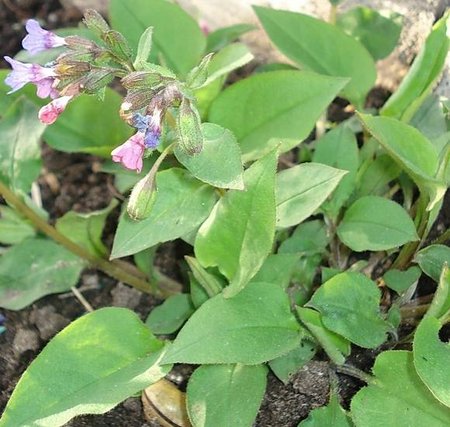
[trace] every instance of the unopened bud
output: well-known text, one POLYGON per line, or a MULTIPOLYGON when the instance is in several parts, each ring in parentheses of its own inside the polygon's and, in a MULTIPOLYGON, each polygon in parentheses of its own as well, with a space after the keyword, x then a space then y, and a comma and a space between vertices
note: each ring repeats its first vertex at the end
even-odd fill
POLYGON ((102 38, 117 58, 126 61, 130 60, 132 55, 132 51, 127 41, 123 35, 119 32, 114 30, 110 30, 102 34, 102 38))
POLYGON ((81 50, 90 51, 98 49, 98 47, 95 43, 90 40, 77 36, 66 36, 65 40, 67 47, 73 50, 81 50))
POLYGON ((186 79, 186 83, 189 88, 193 89, 197 89, 203 86, 206 81, 207 81, 208 77, 208 67, 211 60, 214 54, 210 53, 203 58, 200 64, 191 70, 186 79))
POLYGON ((160 85, 164 82, 164 78, 158 73, 147 71, 139 71, 130 73, 120 80, 122 84, 126 89, 147 89, 155 87, 160 85))
POLYGON ((84 89, 86 93, 95 93, 101 89, 107 86, 113 80, 114 76, 114 72, 110 70, 106 69, 96 69, 89 72, 82 82, 84 89))
POLYGON ((101 37, 102 35, 110 30, 109 26, 102 16, 96 11, 92 9, 87 9, 84 14, 84 18, 83 21, 87 27, 97 34, 101 37))
POLYGON ((179 113, 177 119, 177 128, 179 136, 179 145, 187 154, 192 155, 200 153, 203 146, 203 134, 201 130, 201 122, 199 114, 196 108, 192 106, 191 102, 187 98, 183 98, 179 109, 179 113))
POLYGON ((128 215, 134 220, 138 221, 147 218, 150 214, 156 199, 157 192, 156 181, 156 176, 157 168, 153 168, 150 172, 135 185, 131 193, 127 207, 128 215))

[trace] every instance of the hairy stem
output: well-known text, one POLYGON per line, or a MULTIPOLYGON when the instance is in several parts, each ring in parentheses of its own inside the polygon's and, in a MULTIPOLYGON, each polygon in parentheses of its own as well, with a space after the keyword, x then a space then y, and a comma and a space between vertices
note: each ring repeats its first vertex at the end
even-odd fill
POLYGON ((88 262, 93 267, 97 268, 110 276, 139 290, 160 297, 166 297, 180 291, 180 286, 174 286, 175 282, 170 280, 161 282, 168 286, 157 289, 148 282, 140 274, 138 275, 129 265, 125 270, 123 261, 109 261, 91 253, 62 234, 40 216, 32 209, 28 206, 12 191, 0 180, 0 193, 10 205, 11 205, 20 213, 31 221, 36 228, 61 245, 71 252, 88 262))

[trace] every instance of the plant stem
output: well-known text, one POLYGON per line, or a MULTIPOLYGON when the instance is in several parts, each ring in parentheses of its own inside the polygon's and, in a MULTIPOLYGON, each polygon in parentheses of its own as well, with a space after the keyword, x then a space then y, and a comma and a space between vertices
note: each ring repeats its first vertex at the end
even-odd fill
POLYGON ((62 234, 52 226, 27 205, 12 191, 0 180, 0 193, 10 205, 11 205, 20 213, 31 221, 34 225, 39 230, 74 254, 87 261, 90 265, 99 269, 110 276, 135 288, 143 292, 155 295, 159 297, 166 297, 175 293, 180 290, 171 286, 161 289, 154 290, 151 284, 136 274, 132 273, 130 268, 124 269, 122 263, 112 262, 91 253, 62 234))
POLYGON ((351 376, 357 378, 362 381, 368 384, 372 383, 374 379, 371 375, 355 367, 350 365, 345 364, 343 365, 335 365, 335 368, 336 372, 351 376))
POLYGON ((337 24, 336 23, 337 13, 337 6, 333 4, 332 4, 330 8, 329 16, 328 18, 328 22, 333 25, 337 24))
POLYGON ((433 241, 432 244, 443 244, 450 240, 450 229, 447 229, 444 233, 433 241))

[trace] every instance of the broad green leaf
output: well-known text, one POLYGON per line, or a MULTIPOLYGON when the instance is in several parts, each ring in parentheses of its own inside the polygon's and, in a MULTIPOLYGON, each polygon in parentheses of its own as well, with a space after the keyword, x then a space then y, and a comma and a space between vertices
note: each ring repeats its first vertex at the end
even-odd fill
POLYGON ((107 412, 119 403, 160 379, 170 370, 170 366, 160 366, 161 352, 164 343, 157 340, 133 312, 122 308, 104 308, 77 319, 52 339, 28 368, 17 385, 0 421, 1 427, 24 426, 58 427, 80 414, 99 414, 107 412))
MULTIPOLYGON (((397 90, 388 100, 381 110, 381 114, 385 116, 394 117, 408 123, 430 92, 436 80, 442 71, 449 48, 449 39, 446 33, 447 29, 446 22, 449 16, 447 12, 434 26, 432 31, 425 41, 425 44, 415 59, 413 64, 397 90)), ((408 137, 404 139, 408 142, 408 137)))
POLYGON ((9 107, 0 121, 0 133, 1 137, 0 146, 0 179, 6 184, 10 186, 12 190, 27 193, 31 190, 31 185, 38 177, 42 166, 40 144, 40 139, 44 131, 45 127, 37 118, 38 110, 36 106, 24 98, 20 98, 9 107))
POLYGON ((343 170, 349 171, 347 175, 343 177, 334 191, 329 201, 325 202, 322 209, 336 216, 341 208, 350 196, 355 188, 356 173, 359 165, 359 154, 358 147, 355 135, 349 127, 341 125, 327 133, 317 141, 312 160, 314 162, 323 164, 343 170))
POLYGON ((431 245, 419 251, 416 255, 414 261, 418 263, 423 272, 437 282, 438 282, 443 268, 445 263, 450 266, 450 248, 445 245, 431 245))
POLYGON ((450 378, 450 372, 447 368, 450 362, 450 346, 448 342, 442 342, 439 336, 439 332, 442 326, 441 322, 437 318, 427 315, 420 323, 415 332, 413 345, 414 365, 421 379, 439 401, 448 407, 450 406, 450 390, 449 386, 450 378))
POLYGON ((383 279, 387 286, 391 289, 395 290, 399 294, 401 294, 408 290, 413 284, 417 282, 421 275, 421 270, 417 266, 413 266, 408 269, 404 271, 394 269, 388 271, 384 274, 383 279))
POLYGON ((317 344, 312 341, 314 341, 312 337, 307 338, 303 337, 297 347, 292 350, 287 354, 270 361, 269 365, 274 374, 286 385, 289 381, 290 377, 297 372, 307 363, 313 358, 317 350, 317 344))
POLYGON ((227 290, 228 296, 238 292, 257 272, 272 248, 275 229, 275 171, 277 159, 276 152, 271 152, 244 172, 245 191, 231 190, 219 200, 208 218, 200 228, 194 245, 196 257, 204 267, 216 266, 232 282, 227 290))
POLYGON ((311 255, 324 252, 329 242, 329 238, 327 234, 327 230, 324 222, 317 220, 308 221, 301 224, 295 229, 294 233, 281 243, 278 251, 280 254, 285 253, 300 253, 306 255, 311 255))
POLYGON ((260 282, 273 283, 278 285, 285 289, 289 286, 290 280, 294 270, 295 266, 300 258, 299 254, 284 253, 286 254, 270 254, 266 259, 257 274, 250 280, 254 282, 260 282))
POLYGON ((312 410, 307 419, 301 422, 297 427, 351 427, 354 425, 344 409, 340 406, 337 395, 333 393, 327 406, 312 410))
POLYGON ((108 216, 117 205, 117 201, 114 199, 109 206, 101 210, 86 214, 69 211, 63 216, 57 219, 56 224, 56 229, 74 242, 88 250, 92 254, 102 256, 107 255, 107 249, 101 239, 106 220, 108 216))
POLYGON ((342 220, 337 229, 338 236, 344 244, 353 250, 359 252, 369 250, 376 251, 396 248, 408 242, 414 241, 418 240, 414 222, 402 206, 388 199, 376 196, 366 196, 356 200, 347 210, 342 220))
POLYGON ((112 150, 117 146, 123 143, 131 134, 131 128, 121 120, 118 113, 122 100, 121 96, 111 89, 106 87, 105 97, 103 101, 93 96, 84 95, 71 102, 55 123, 47 127, 44 136, 45 141, 52 147, 58 150, 68 152, 82 152, 94 154, 104 157, 109 157, 112 150))
POLYGON ((36 232, 31 223, 23 218, 13 209, 7 206, 0 206, 0 243, 7 245, 11 245, 19 243, 29 237, 33 237, 36 232))
POLYGON ((260 157, 276 145, 284 138, 295 139, 299 142, 306 138, 314 127, 315 123, 329 104, 346 83, 346 79, 324 76, 305 71, 274 71, 251 76, 234 84, 222 92, 215 100, 211 106, 208 118, 210 122, 216 123, 232 131, 236 137, 241 146, 245 161, 252 160, 260 157))
POLYGON ((158 191, 153 209, 149 217, 141 221, 133 221, 124 210, 120 218, 118 227, 115 237, 111 257, 117 258, 136 253, 142 250, 160 243, 176 239, 190 232, 200 225, 210 212, 215 202, 214 189, 196 180, 185 171, 177 168, 173 168, 158 173, 156 178, 158 191))
POLYGON ((358 196, 375 195, 381 195, 386 192, 387 184, 397 178, 400 174, 401 170, 397 163, 387 154, 382 154, 371 160, 368 166, 361 174, 358 179, 358 188, 357 192, 358 196))
POLYGON ((46 295, 66 291, 75 285, 84 266, 83 261, 64 248, 52 241, 38 238, 29 238, 7 250, 0 258, 0 306, 7 309, 14 310, 22 309, 36 300, 46 295))
POLYGON ((252 25, 248 24, 236 24, 228 27, 220 28, 208 34, 207 39, 207 44, 206 51, 209 52, 217 51, 221 49, 236 40, 241 36, 248 32, 256 29, 256 27, 252 25))
POLYGON ((300 223, 313 214, 333 191, 347 172, 328 166, 318 163, 304 163, 285 170, 277 174, 277 227, 283 228, 292 226, 300 223))
POLYGON ((297 312, 302 322, 305 326, 318 342, 328 356, 335 364, 342 365, 345 361, 345 357, 349 355, 351 350, 350 342, 345 338, 326 328, 323 323, 323 319, 320 313, 319 313, 314 310, 302 307, 297 307, 297 312))
POLYGON ((444 113, 439 100, 438 96, 433 94, 433 95, 428 96, 412 118, 410 124, 416 128, 426 136, 432 143, 435 147, 438 154, 442 149, 444 144, 438 139, 447 132, 447 125, 444 113))
POLYGON ((166 299, 161 305, 154 308, 150 313, 146 321, 146 324, 154 334, 171 334, 177 331, 192 314, 195 311, 191 300, 189 294, 176 294, 178 295, 173 295, 166 299))
POLYGON ((230 72, 248 63, 254 58, 247 46, 241 43, 234 43, 223 48, 214 55, 208 66, 208 77, 205 83, 206 86, 219 78, 226 75, 230 72))
POLYGON ((248 427, 252 425, 256 417, 265 392, 266 384, 267 368, 263 365, 247 366, 239 364, 235 365, 205 365, 196 369, 190 378, 187 389, 186 400, 189 417, 194 427, 216 427, 221 426, 248 427))
POLYGON ((442 318, 443 322, 447 322, 447 319, 450 314, 450 271, 447 264, 445 264, 442 270, 439 281, 437 289, 435 293, 431 304, 426 314, 428 316, 432 316, 438 318, 442 318))
POLYGON ((109 9, 112 27, 122 33, 133 48, 137 47, 142 33, 149 27, 153 26, 153 45, 150 57, 151 62, 158 61, 167 66, 177 73, 185 76, 200 60, 206 46, 206 39, 195 20, 176 4, 166 0, 112 0, 109 9))
POLYGON ((174 152, 178 160, 198 179, 219 188, 228 188, 240 190, 244 190, 243 173, 243 165, 242 165, 240 148, 234 136, 230 131, 212 123, 202 123, 202 130, 204 139, 202 152, 194 155, 189 155, 177 145, 174 152))
POLYGON ((289 58, 299 65, 324 75, 347 77, 351 79, 341 93, 357 106, 361 106, 367 93, 372 87, 375 82, 376 72, 374 61, 363 45, 337 27, 307 15, 286 11, 269 9, 255 6, 254 9, 265 30, 275 45, 289 58), (341 58, 346 58, 344 62, 341 58))
POLYGON ((450 419, 450 410, 436 400, 418 376, 413 363, 413 353, 406 351, 385 351, 377 357, 373 370, 376 379, 357 393, 351 403, 351 414, 356 427, 384 427, 388 426, 403 427, 419 426, 434 427, 447 427, 450 419))
POLYGON ((262 283, 251 283, 238 294, 232 298, 225 298, 222 293, 203 303, 200 307, 190 318, 181 330, 163 358, 163 363, 221 364, 238 363, 253 365, 268 361, 287 353, 298 345, 300 331, 300 327, 290 310, 290 306, 288 296, 282 288, 274 284, 262 283))
POLYGON ((402 28, 401 21, 401 15, 395 15, 389 18, 383 16, 375 10, 366 7, 358 6, 344 13, 338 15, 336 23, 341 29, 363 44, 375 60, 381 59, 389 55, 397 45, 402 28))
POLYGON ((379 307, 381 294, 376 284, 363 274, 354 272, 345 272, 335 276, 320 286, 309 301, 308 305, 318 310, 322 315, 322 323, 329 329, 363 348, 374 348, 385 342, 388 326, 381 316, 379 307))

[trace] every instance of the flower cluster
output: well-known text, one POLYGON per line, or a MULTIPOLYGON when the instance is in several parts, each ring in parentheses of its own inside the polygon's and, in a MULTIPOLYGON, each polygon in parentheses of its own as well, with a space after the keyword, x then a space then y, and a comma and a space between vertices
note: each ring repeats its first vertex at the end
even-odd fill
MULTIPOLYGON (((51 102, 40 109, 38 116, 42 123, 49 125, 54 123, 74 98, 82 94, 101 95, 104 88, 116 77, 120 78, 122 84, 127 91, 119 113, 122 119, 136 130, 135 134, 111 152, 112 160, 131 170, 141 172, 146 151, 155 149, 160 145, 163 123, 167 112, 173 108, 180 113, 175 123, 178 131, 186 135, 179 135, 179 142, 191 155, 200 151, 202 142, 198 112, 192 106, 192 96, 183 83, 179 82, 171 71, 163 67, 147 63, 143 69, 136 69, 131 50, 122 34, 110 28, 106 21, 94 10, 86 10, 83 23, 102 40, 102 45, 77 36, 61 37, 50 31, 43 29, 36 20, 28 20, 26 24, 27 34, 22 43, 23 47, 32 55, 55 47, 65 47, 64 51, 52 62, 44 66, 37 64, 27 64, 9 57, 4 58, 12 66, 12 71, 4 81, 11 87, 10 93, 17 91, 28 83, 34 84, 37 89, 37 96, 41 98, 51 98, 51 102)), ((194 69, 190 79, 193 83, 202 81, 206 78, 205 71, 208 60, 194 69)))

